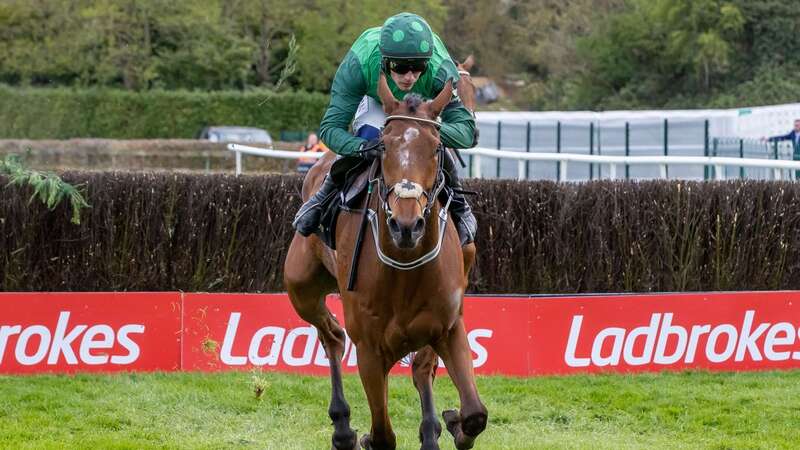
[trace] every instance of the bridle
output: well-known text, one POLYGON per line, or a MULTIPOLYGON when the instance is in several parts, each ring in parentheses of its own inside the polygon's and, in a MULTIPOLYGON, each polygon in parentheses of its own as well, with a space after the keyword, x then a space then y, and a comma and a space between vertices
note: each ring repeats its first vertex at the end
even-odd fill
MULTIPOLYGON (((437 163, 437 175, 432 189, 428 192, 418 183, 404 179, 390 187, 386 184, 381 169, 381 175, 378 181, 379 185, 381 202, 388 221, 391 217, 393 213, 388 198, 391 193, 395 193, 395 202, 403 198, 414 198, 421 207, 423 207, 420 200, 423 195, 426 199, 426 204, 423 208, 423 217, 426 221, 429 216, 435 200, 445 185, 445 179, 443 173, 443 157, 442 152, 446 150, 440 141, 436 151, 437 163)), ((440 122, 432 120, 410 116, 398 115, 390 115, 385 120, 384 128, 390 121, 400 119, 407 120, 411 120, 432 125, 438 130, 441 126, 440 122)))
MULTIPOLYGON (((445 187, 445 178, 443 169, 444 147, 440 140, 436 150, 437 164, 437 173, 432 189, 428 192, 418 183, 404 179, 390 187, 386 183, 381 169, 379 176, 368 181, 371 190, 374 183, 378 184, 381 205, 386 215, 387 224, 393 213, 388 197, 391 193, 395 193, 395 202, 403 198, 414 198, 421 206, 421 197, 425 197, 427 201, 423 209, 423 218, 427 220, 438 196, 445 187)), ((436 258, 440 252, 446 226, 450 201, 450 196, 438 213, 439 225, 439 234, 437 244, 431 251, 413 261, 403 262, 395 260, 383 253, 378 239, 379 233, 378 214, 367 206, 367 215, 372 228, 375 244, 379 259, 385 264, 400 270, 410 270, 418 267, 436 258)), ((434 126, 438 130, 441 126, 440 122, 428 119, 402 115, 391 115, 385 118, 384 128, 391 120, 410 120, 434 126)), ((383 138, 383 130, 381 130, 381 138, 383 138)), ((385 147, 381 146, 382 151, 385 151, 385 147)))

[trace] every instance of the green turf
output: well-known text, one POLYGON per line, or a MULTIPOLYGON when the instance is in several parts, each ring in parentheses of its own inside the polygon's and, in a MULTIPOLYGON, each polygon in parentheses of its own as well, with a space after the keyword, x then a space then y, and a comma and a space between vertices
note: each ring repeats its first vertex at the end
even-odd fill
MULTIPOLYGON (((149 374, 0 377, 0 448, 107 449, 179 448, 330 449, 331 426, 326 414, 330 383, 327 378, 240 372, 215 374, 149 374), (264 394, 257 400, 253 387, 263 383, 264 394)), ((584 448, 588 449, 669 448, 747 449, 752 448, 797 448, 800 435, 800 371, 759 373, 715 374, 694 372, 661 375, 544 377, 527 379, 480 377, 477 383, 490 414, 489 425, 477 442, 475 449, 584 448)), ((416 435, 419 422, 419 400, 408 377, 391 377, 390 408, 400 449, 419 448, 416 435)), ((345 389, 353 411, 353 426, 362 433, 368 430, 368 408, 357 376, 347 376, 345 389)), ((456 394, 448 378, 442 377, 436 381, 437 409, 455 407, 456 394)), ((439 442, 443 449, 455 448, 445 431, 439 442)))

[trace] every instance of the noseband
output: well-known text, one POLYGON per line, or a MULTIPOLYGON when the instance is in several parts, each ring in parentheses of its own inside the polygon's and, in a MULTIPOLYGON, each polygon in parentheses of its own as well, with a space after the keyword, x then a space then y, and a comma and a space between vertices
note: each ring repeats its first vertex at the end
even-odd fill
MULTIPOLYGON (((437 164, 437 172, 433 188, 428 192, 418 183, 404 179, 390 187, 386 183, 381 169, 381 176, 369 181, 371 190, 373 182, 378 182, 382 207, 386 215, 387 224, 393 213, 388 200, 389 195, 394 192, 396 197, 395 202, 403 198, 413 198, 421 205, 420 198, 425 195, 427 202, 423 209, 423 218, 427 221, 437 197, 444 188, 445 180, 443 169, 444 147, 441 140, 436 150, 437 164)), ((439 228, 439 234, 436 246, 430 251, 416 260, 405 262, 398 261, 388 256, 382 251, 379 240, 379 231, 378 214, 367 206, 367 216, 372 228, 374 241, 379 260, 389 266, 399 270, 410 270, 421 266, 437 257, 441 250, 445 230, 447 221, 450 197, 438 212, 439 228)), ((384 126, 394 119, 410 120, 435 126, 437 130, 441 127, 440 122, 432 120, 410 116, 398 115, 391 115, 386 118, 384 126)), ((381 147, 384 152, 385 147, 381 147)))

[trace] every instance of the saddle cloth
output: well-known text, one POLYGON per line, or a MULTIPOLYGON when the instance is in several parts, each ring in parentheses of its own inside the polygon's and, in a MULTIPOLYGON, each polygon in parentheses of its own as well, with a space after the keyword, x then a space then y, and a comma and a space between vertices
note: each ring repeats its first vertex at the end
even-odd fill
POLYGON ((316 232, 320 239, 331 249, 336 249, 335 235, 338 216, 342 210, 351 210, 359 206, 367 190, 368 181, 368 170, 370 163, 360 158, 345 158, 336 159, 330 170, 330 175, 340 189, 324 207, 320 229, 316 232))

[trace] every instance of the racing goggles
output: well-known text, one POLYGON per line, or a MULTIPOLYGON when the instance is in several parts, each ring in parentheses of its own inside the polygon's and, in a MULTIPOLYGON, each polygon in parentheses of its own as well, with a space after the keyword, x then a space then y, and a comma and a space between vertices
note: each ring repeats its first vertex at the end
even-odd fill
POLYGON ((389 70, 398 74, 403 75, 409 72, 422 72, 426 70, 428 62, 428 59, 387 59, 387 66, 389 70))

